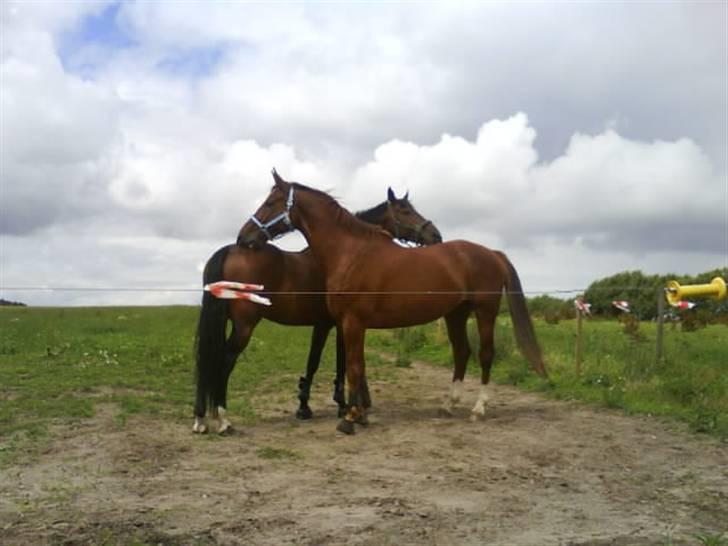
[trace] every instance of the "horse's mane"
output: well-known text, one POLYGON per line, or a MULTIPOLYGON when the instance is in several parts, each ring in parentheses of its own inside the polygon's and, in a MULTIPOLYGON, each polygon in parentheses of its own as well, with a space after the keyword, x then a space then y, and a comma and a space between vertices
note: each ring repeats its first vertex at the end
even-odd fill
POLYGON ((365 210, 354 213, 357 218, 370 224, 374 224, 382 217, 386 210, 389 203, 385 201, 375 206, 365 210))
POLYGON ((326 200, 328 205, 333 209, 333 217, 338 224, 357 235, 386 238, 389 241, 392 236, 379 226, 368 223, 361 218, 360 214, 373 215, 378 208, 386 206, 386 202, 381 204, 355 216, 343 207, 329 194, 323 191, 312 188, 296 182, 291 182, 295 189, 312 193, 326 200))

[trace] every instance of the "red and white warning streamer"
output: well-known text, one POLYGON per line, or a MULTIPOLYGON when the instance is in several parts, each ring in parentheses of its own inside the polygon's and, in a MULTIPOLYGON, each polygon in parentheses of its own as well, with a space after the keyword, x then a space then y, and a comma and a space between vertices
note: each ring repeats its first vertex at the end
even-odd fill
POLYGON ((696 305, 695 303, 683 300, 673 304, 670 304, 674 307, 681 309, 681 310, 690 309, 694 308, 696 305))
POLYGON ((580 296, 574 300, 574 304, 577 311, 578 311, 585 315, 591 315, 591 304, 586 302, 580 296))
POLYGON ((263 305, 270 306, 272 302, 267 298, 259 295, 253 292, 263 290, 265 286, 254 284, 242 283, 230 281, 219 281, 204 286, 204 290, 211 293, 214 296, 220 299, 239 299, 248 300, 255 303, 263 305))

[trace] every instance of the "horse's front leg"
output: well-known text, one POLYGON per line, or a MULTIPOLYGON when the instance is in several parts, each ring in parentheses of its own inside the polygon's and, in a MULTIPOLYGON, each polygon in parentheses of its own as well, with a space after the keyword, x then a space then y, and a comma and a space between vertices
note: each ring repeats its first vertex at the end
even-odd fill
MULTIPOLYGON (((339 405, 338 414, 340 418, 346 415, 348 408, 346 402, 345 382, 346 380, 346 353, 343 340, 343 336, 337 327, 336 340, 336 346, 337 350, 336 359, 336 377, 334 381, 334 389, 333 400, 339 405)), ((366 377, 364 375, 363 382, 363 404, 366 409, 371 408, 371 401, 366 377)))
POLYGON ((313 413, 309 405, 310 394, 313 378, 319 368, 322 352, 332 326, 331 324, 316 324, 313 329, 309 354, 307 364, 306 375, 299 378, 299 407, 296 413, 296 417, 300 419, 312 419, 313 413))
POLYGON ((344 343, 346 359, 346 374, 349 392, 349 407, 347 413, 337 426, 337 430, 346 434, 353 434, 355 430, 354 423, 367 424, 366 407, 369 403, 365 377, 364 345, 365 327, 356 320, 344 320, 340 330, 344 343))
POLYGON ((336 374, 334 384, 333 400, 338 404, 338 417, 342 418, 346 415, 347 410, 345 386, 346 376, 346 356, 343 336, 339 328, 336 329, 336 374))

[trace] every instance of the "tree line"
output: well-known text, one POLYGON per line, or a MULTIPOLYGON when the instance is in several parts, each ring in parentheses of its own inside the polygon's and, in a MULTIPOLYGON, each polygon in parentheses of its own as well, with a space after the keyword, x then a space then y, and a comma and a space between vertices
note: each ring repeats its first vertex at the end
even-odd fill
MULTIPOLYGON (((681 285, 696 284, 706 284, 716 277, 721 277, 728 281, 728 268, 718 268, 695 275, 647 275, 638 270, 618 273, 592 282, 584 292, 583 299, 590 304, 592 315, 600 317, 615 317, 624 313, 612 305, 613 301, 628 301, 631 313, 641 320, 654 320, 657 316, 657 303, 658 291, 663 290, 669 280, 677 280, 681 285)), ((542 295, 528 299, 530 312, 535 316, 549 320, 575 318, 575 312, 573 299, 566 300, 547 295, 542 295)), ((728 320, 728 298, 718 301, 712 298, 697 298, 692 301, 698 305, 692 310, 674 310, 666 303, 666 310, 677 317, 698 316, 706 322, 724 321, 728 320)))

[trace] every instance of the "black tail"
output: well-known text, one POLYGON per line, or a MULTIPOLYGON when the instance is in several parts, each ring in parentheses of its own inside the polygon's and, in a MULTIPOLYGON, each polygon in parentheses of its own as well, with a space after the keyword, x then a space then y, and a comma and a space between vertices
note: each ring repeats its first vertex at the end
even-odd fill
MULTIPOLYGON (((228 300, 217 298, 208 292, 204 292, 197 331, 195 348, 196 356, 196 392, 195 415, 202 418, 205 414, 207 407, 211 409, 223 404, 225 397, 225 380, 224 375, 226 344, 226 330, 228 314, 228 300)), ((232 245, 218 249, 208 261, 205 267, 203 275, 203 283, 207 284, 223 280, 223 267, 227 256, 232 245)))
POLYGON ((542 355, 528 310, 519 277, 513 265, 503 252, 495 251, 502 259, 508 270, 508 277, 506 285, 508 303, 518 346, 533 368, 538 374, 544 377, 548 377, 542 355))

